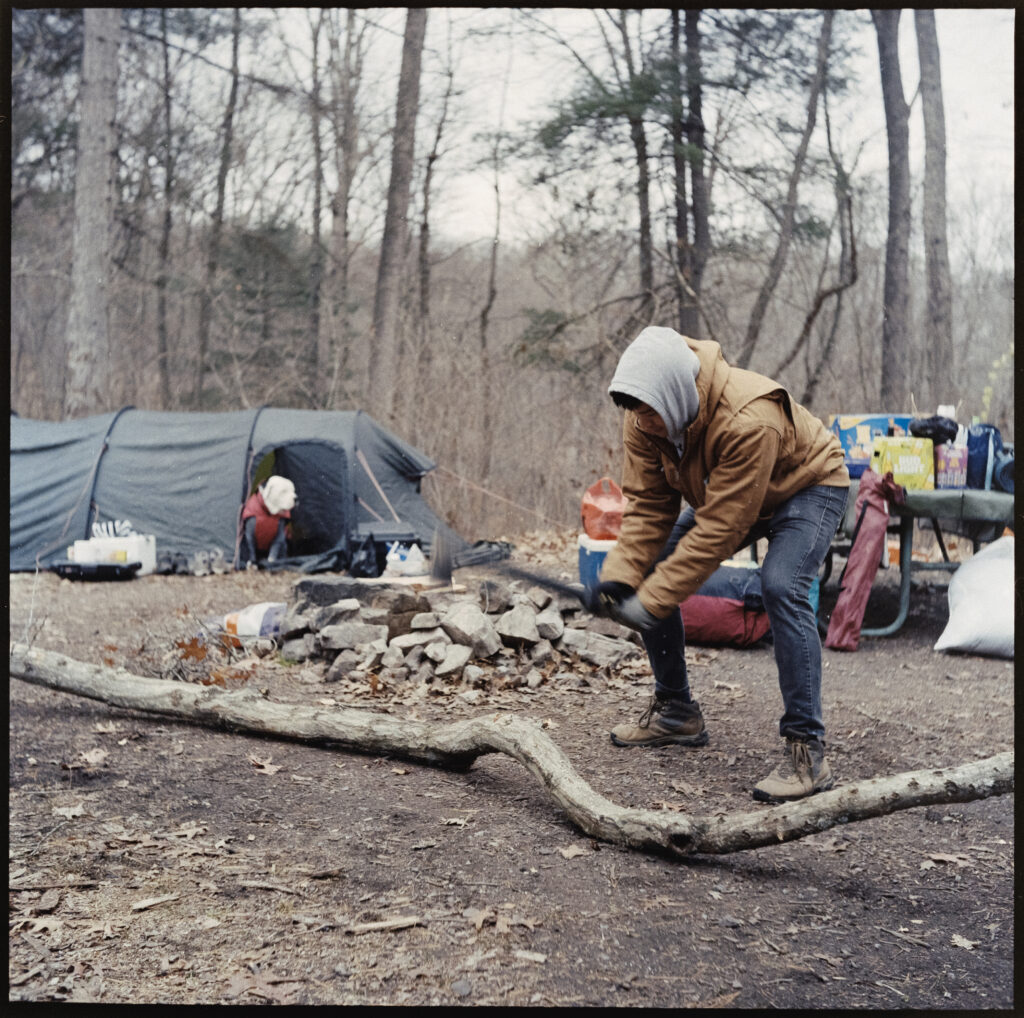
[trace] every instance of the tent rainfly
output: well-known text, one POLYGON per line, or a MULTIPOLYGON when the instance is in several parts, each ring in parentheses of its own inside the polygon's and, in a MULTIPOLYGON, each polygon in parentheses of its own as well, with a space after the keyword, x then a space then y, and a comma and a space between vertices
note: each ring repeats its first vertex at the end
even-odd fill
POLYGON ((155 535, 158 555, 220 550, 229 562, 237 561, 241 507, 255 486, 273 473, 293 480, 299 503, 293 511, 289 562, 299 559, 306 569, 345 569, 368 540, 416 540, 428 555, 435 532, 443 531, 457 557, 468 544, 441 522, 420 494, 421 478, 437 465, 362 412, 263 408, 221 413, 155 412, 131 408, 62 423, 11 417, 10 476, 10 571, 34 570, 64 559, 74 540, 91 537, 93 522, 128 520, 136 533, 155 535))

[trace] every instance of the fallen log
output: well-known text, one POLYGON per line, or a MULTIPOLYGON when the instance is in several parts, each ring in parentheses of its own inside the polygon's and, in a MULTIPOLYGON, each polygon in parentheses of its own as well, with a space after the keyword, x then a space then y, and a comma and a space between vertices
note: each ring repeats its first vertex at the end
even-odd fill
POLYGON ((553 799, 582 831, 598 840, 681 858, 697 854, 723 854, 790 841, 837 826, 919 806, 975 800, 1014 791, 1014 753, 1008 752, 957 766, 913 771, 846 785, 798 802, 725 815, 695 816, 619 806, 592 789, 537 723, 510 716, 482 717, 445 724, 400 719, 358 708, 323 708, 273 702, 248 689, 226 691, 213 687, 142 677, 128 671, 83 663, 54 652, 10 644, 10 675, 23 681, 110 704, 204 724, 313 743, 327 743, 363 753, 386 754, 426 764, 465 770, 480 756, 500 752, 519 762, 544 785, 553 799))

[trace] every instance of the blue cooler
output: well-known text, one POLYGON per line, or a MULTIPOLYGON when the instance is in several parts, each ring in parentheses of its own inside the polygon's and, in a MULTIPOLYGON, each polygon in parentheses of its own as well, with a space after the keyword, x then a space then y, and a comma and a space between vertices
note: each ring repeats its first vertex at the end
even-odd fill
POLYGON ((578 543, 579 571, 580 581, 587 587, 594 587, 599 580, 600 571, 607 553, 618 543, 615 539, 601 540, 593 539, 584 533, 579 535, 578 543))

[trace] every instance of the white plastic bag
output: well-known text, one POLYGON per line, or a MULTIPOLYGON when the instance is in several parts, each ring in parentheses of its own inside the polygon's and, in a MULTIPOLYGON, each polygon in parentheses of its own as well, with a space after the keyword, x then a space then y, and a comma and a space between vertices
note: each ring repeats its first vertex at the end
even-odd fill
POLYGON ((1009 658, 1014 658, 1014 538, 1008 535, 992 543, 961 565, 952 576, 948 590, 950 618, 934 649, 940 651, 956 651, 1009 658))
POLYGON ((383 576, 418 576, 426 574, 428 570, 427 561, 420 548, 417 544, 405 545, 395 542, 389 547, 386 557, 387 564, 383 576))

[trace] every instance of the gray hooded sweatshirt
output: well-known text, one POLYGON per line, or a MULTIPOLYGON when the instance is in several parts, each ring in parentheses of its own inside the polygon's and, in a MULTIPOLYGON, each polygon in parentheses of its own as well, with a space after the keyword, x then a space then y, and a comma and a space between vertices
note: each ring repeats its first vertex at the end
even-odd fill
POLYGON ((682 452, 685 431, 699 412, 699 399, 696 381, 700 367, 699 361, 682 336, 671 328, 652 326, 644 329, 622 354, 608 391, 631 395, 656 411, 666 425, 669 440, 682 452))

